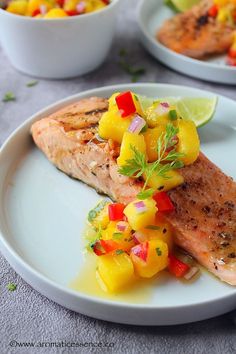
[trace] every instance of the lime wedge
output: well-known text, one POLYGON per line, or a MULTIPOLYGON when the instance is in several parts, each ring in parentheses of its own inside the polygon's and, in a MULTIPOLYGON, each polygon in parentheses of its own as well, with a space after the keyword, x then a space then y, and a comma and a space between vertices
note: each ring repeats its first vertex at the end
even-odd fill
POLYGON ((215 111, 217 103, 217 97, 209 98, 199 98, 185 97, 187 98, 182 98, 178 100, 175 104, 178 112, 180 116, 184 119, 188 119, 194 121, 197 127, 203 126, 207 123, 213 118, 215 111))
POLYGON ((182 12, 183 12, 192 8, 192 7, 200 2, 200 0, 168 0, 168 3, 172 5, 177 11, 182 12))
POLYGON ((145 115, 146 110, 151 106, 152 106, 155 101, 157 101, 157 98, 156 100, 153 98, 149 98, 145 96, 140 95, 136 95, 136 97, 137 97, 141 107, 143 114, 145 115))
POLYGON ((198 127, 205 125, 207 123, 213 118, 215 111, 217 103, 217 97, 208 98, 182 97, 164 97, 156 99, 144 97, 146 96, 136 95, 137 96, 144 115, 148 108, 154 103, 159 101, 162 102, 167 102, 171 105, 175 106, 178 113, 181 118, 194 121, 195 125, 198 127))

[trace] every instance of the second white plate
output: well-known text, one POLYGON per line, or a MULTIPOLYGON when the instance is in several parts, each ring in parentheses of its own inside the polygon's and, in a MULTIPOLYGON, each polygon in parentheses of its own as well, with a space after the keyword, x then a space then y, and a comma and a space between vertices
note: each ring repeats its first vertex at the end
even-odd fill
POLYGON ((166 19, 171 17, 175 14, 169 7, 164 4, 164 0, 142 0, 138 8, 138 23, 140 31, 140 39, 145 48, 157 59, 164 64, 177 71, 196 78, 208 81, 229 84, 236 84, 236 68, 225 65, 225 56, 220 56, 202 61, 190 58, 186 56, 177 53, 167 48, 157 41, 155 37, 157 31, 166 19))

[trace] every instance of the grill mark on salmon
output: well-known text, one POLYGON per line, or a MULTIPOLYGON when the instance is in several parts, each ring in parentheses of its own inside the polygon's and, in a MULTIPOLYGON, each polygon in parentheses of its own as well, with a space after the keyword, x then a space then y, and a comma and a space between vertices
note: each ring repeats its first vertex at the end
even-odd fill
POLYGON ((158 31, 156 35, 157 40, 161 42, 165 46, 178 53, 197 59, 201 59, 214 54, 222 54, 227 52, 233 42, 233 32, 236 28, 236 26, 222 23, 216 20, 215 18, 208 16, 208 11, 213 4, 212 0, 202 0, 201 2, 184 13, 178 14, 165 21, 161 28, 158 31))
MULTIPOLYGON (((231 178, 227 176, 201 153, 194 164, 187 166, 180 170, 185 180, 184 184, 168 192, 171 199, 175 205, 175 211, 165 216, 172 226, 175 232, 175 242, 194 257, 204 266, 222 280, 236 286, 236 184, 231 178)), ((96 189, 100 193, 108 195, 112 199, 120 202, 127 203, 134 199, 142 187, 143 182, 126 177, 119 174, 116 159, 119 154, 119 146, 111 140, 101 141, 97 139, 97 125, 103 113, 108 107, 108 100, 94 97, 88 99, 84 99, 34 123, 31 129, 32 135, 36 144, 56 167, 70 176, 80 180, 96 189)))
POLYGON ((51 162, 57 166, 57 168, 69 175, 69 176, 80 180, 96 189, 99 193, 108 195, 114 200, 121 198, 125 203, 129 203, 139 191, 141 182, 126 177, 119 174, 116 159, 119 154, 119 146, 110 140, 102 142, 96 138, 97 129, 97 125, 102 115, 108 108, 108 101, 103 98, 91 97, 93 98, 85 99, 66 107, 39 121, 33 124, 31 131, 34 140, 36 144, 46 155, 51 162))

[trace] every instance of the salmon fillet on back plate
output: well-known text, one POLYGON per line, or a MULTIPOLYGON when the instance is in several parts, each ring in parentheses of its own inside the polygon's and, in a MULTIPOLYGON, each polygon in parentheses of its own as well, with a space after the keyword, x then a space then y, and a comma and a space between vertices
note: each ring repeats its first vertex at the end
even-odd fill
MULTIPOLYGON (((194 163, 179 170, 184 178, 185 183, 169 191, 168 193, 176 209, 166 216, 174 230, 176 244, 183 248, 204 266, 222 280, 232 285, 236 285, 236 183, 211 162, 201 153, 194 163)), ((32 136, 36 144, 56 167, 68 175, 80 180, 94 188, 98 191, 109 196, 114 200, 127 204, 134 199, 143 186, 143 182, 119 174, 116 160, 119 155, 120 146, 111 140, 103 141, 97 134, 99 121, 102 115, 108 108, 108 99, 92 97, 70 105, 34 123, 31 129, 32 136)))
POLYGON ((158 31, 156 35, 157 39, 165 46, 178 53, 194 58, 201 59, 213 54, 222 54, 227 52, 233 42, 235 25, 217 21, 217 19, 209 16, 208 13, 213 4, 213 0, 203 0, 186 12, 178 14, 165 21, 161 28, 158 31))

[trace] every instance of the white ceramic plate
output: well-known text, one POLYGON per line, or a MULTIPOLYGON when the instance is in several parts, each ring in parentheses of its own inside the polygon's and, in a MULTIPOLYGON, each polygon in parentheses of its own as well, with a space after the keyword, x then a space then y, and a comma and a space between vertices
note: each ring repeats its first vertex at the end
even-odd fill
MULTIPOLYGON (((16 271, 30 284, 42 294, 68 308, 87 315, 101 319, 117 322, 141 325, 168 325, 195 321, 218 315, 233 309, 236 301, 236 288, 226 285, 204 271, 197 281, 189 284, 184 284, 167 275, 163 275, 148 285, 136 289, 135 294, 102 298, 100 294, 94 295, 72 290, 69 285, 78 275, 84 266, 85 260, 81 235, 84 227, 87 212, 100 198, 93 189, 77 181, 71 179, 57 170, 33 144, 29 133, 31 124, 35 121, 78 99, 95 95, 107 97, 114 92, 131 89, 136 92, 150 97, 185 96, 204 96, 209 97, 214 94, 208 92, 181 86, 148 84, 139 84, 108 87, 85 92, 63 100, 36 114, 15 131, 3 146, 0 153, 0 248, 2 253, 16 271)), ((202 149, 210 159, 218 165, 228 174, 236 178, 236 165, 232 163, 232 155, 236 148, 236 102, 220 96, 214 120, 200 130, 202 149)), ((94 282, 87 276, 84 286, 88 286, 94 282)))
POLYGON ((210 59, 202 61, 190 58, 186 56, 178 54, 164 46, 154 38, 158 28, 160 28, 166 19, 172 17, 175 13, 169 7, 164 4, 164 0, 142 0, 138 8, 138 23, 140 31, 140 38, 145 48, 156 58, 164 64, 175 70, 185 74, 199 79, 228 84, 236 84, 236 68, 228 66, 225 63, 226 56, 220 56, 210 59))

